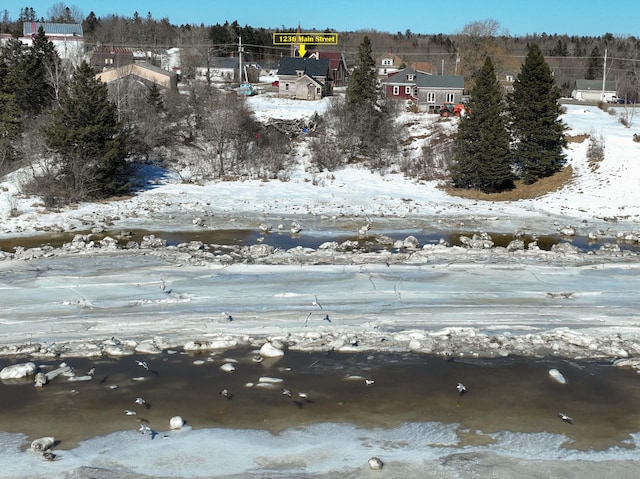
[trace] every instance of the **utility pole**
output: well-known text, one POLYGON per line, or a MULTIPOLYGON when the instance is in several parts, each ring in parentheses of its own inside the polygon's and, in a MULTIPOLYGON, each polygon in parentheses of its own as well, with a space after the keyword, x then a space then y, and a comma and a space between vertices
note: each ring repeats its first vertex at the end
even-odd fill
POLYGON ((605 48, 604 56, 603 69, 603 75, 601 97, 601 101, 605 101, 604 95, 606 79, 606 73, 607 53, 607 48, 605 48))
POLYGON ((241 35, 238 39, 239 43, 238 43, 239 63, 239 84, 243 84, 242 75, 242 50, 243 52, 242 44, 241 35))

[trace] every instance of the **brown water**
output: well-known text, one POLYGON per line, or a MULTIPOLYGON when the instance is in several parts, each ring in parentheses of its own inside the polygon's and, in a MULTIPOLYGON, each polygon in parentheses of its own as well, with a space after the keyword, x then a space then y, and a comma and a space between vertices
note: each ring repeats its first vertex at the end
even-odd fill
MULTIPOLYGON (((94 366, 97 372, 90 382, 70 382, 61 376, 42 388, 34 388, 31 380, 0 382, 0 430, 26 434, 29 439, 50 435, 56 437, 64 449, 72 448, 80 441, 119 430, 138 429, 140 420, 157 430, 167 430, 170 416, 181 415, 194 429, 215 427, 264 429, 276 432, 292 427, 324 422, 348 422, 364 427, 393 427, 406 422, 425 422, 458 423, 462 445, 486 443, 488 433, 503 431, 524 432, 546 432, 564 434, 572 441, 565 447, 583 450, 602 450, 615 446, 626 447, 631 434, 640 430, 640 382, 635 373, 599 363, 576 363, 555 359, 540 360, 509 358, 486 361, 452 361, 417 355, 310 353, 289 352, 280 360, 254 363, 251 351, 238 350, 212 356, 192 356, 181 353, 108 360, 70 359, 66 361, 80 376, 94 366), (246 385, 257 382, 261 376, 284 379, 282 383, 269 388, 246 385), (559 369, 569 381, 565 386, 549 379, 548 370, 553 367, 559 369), (225 372, 220 369, 226 358, 237 359, 235 372, 225 372), (573 417, 574 424, 563 422, 557 415, 560 410, 573 417), (456 390, 458 381, 466 385, 469 392, 461 397, 456 390), (137 366, 134 359, 146 360, 151 372, 137 366), (151 407, 135 405, 135 397, 143 397, 151 407), (228 400, 219 393, 226 388, 233 396, 228 400), (124 409, 136 410, 137 416, 125 416, 124 409), (293 398, 282 394, 282 388, 291 389, 293 398), (306 400, 296 396, 301 390, 309 395, 306 400), (205 364, 195 365, 194 360, 204 360, 205 364), (368 386, 364 378, 375 380, 368 386)), ((59 366, 60 361, 38 362, 43 369, 59 366)), ((10 362, 1 360, 0 368, 10 362)))
MULTIPOLYGON (((0 238, 0 250, 12 252, 18 247, 30 248, 45 246, 60 247, 65 243, 71 242, 76 234, 90 235, 92 241, 99 241, 106 236, 119 239, 120 246, 125 247, 128 241, 141 242, 144 236, 151 235, 165 240, 169 246, 174 246, 192 241, 200 241, 205 244, 214 245, 240 246, 261 243, 283 249, 287 249, 299 246, 317 249, 323 242, 334 241, 341 243, 348 240, 357 242, 363 250, 390 248, 376 243, 374 233, 367 237, 358 237, 354 232, 337 228, 331 231, 304 231, 300 234, 292 236, 288 231, 274 231, 269 234, 263 234, 256 229, 230 229, 170 231, 132 230, 122 238, 122 231, 110 231, 93 235, 88 231, 78 231, 71 233, 49 233, 38 235, 0 238)), ((562 242, 569 242, 584 251, 595 251, 605 243, 617 243, 621 249, 631 251, 640 251, 639 244, 612 238, 604 238, 596 241, 583 237, 566 238, 559 235, 525 235, 520 238, 527 244, 535 240, 541 250, 550 250, 552 246, 562 242)), ((476 231, 427 231, 420 228, 400 231, 383 231, 379 233, 401 241, 410 235, 415 236, 420 245, 437 244, 442 237, 452 246, 461 246, 460 236, 472 237, 476 231)), ((505 247, 516 237, 510 233, 488 233, 496 247, 505 247)))

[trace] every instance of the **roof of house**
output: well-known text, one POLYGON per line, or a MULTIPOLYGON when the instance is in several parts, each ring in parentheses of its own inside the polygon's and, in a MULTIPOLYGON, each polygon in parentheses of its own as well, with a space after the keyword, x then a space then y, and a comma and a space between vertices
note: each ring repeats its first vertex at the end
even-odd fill
POLYGON ((60 23, 38 22, 23 22, 23 36, 29 36, 37 33, 40 27, 42 27, 46 35, 66 35, 83 36, 82 24, 66 24, 60 23))
POLYGON ((464 76, 430 75, 417 70, 411 66, 394 73, 380 82, 391 85, 415 85, 419 88, 437 88, 460 89, 464 89, 464 76), (407 79, 407 75, 415 75, 413 80, 407 79))
POLYGON ((211 60, 211 66, 217 68, 230 69, 234 70, 239 68, 239 59, 236 57, 213 57, 211 60))
POLYGON ((424 62, 415 62, 410 65, 417 71, 428 74, 433 74, 437 71, 435 67, 431 62, 426 61, 424 62))
POLYGON ((323 59, 329 59, 330 69, 337 69, 340 63, 343 62, 346 68, 346 60, 342 52, 338 52, 318 51, 318 58, 323 59))
POLYGON ((93 50, 93 54, 123 54, 132 55, 132 49, 127 47, 118 46, 102 45, 97 45, 93 50))
POLYGON ((278 75, 297 75, 297 72, 301 71, 308 76, 317 77, 326 77, 330 76, 329 61, 328 59, 318 59, 294 57, 281 57, 278 70, 278 75))
POLYGON ((416 77, 416 84, 418 88, 435 88, 464 89, 464 76, 458 75, 451 76, 445 75, 431 75, 418 73, 416 77))
POLYGON ((119 67, 114 69, 99 73, 95 76, 103 81, 108 81, 116 80, 128 75, 145 76, 140 74, 146 70, 153 73, 158 76, 170 78, 176 77, 175 72, 170 72, 146 62, 142 62, 119 67), (114 76, 113 72, 117 72, 114 76), (105 79, 109 77, 109 80, 105 79))
POLYGON ((424 74, 416 71, 414 67, 408 67, 403 69, 396 72, 391 73, 388 77, 381 80, 381 83, 397 85, 411 84, 412 85, 416 84, 416 78, 415 76, 424 74), (414 79, 412 80, 407 79, 407 75, 414 75, 414 79))
POLYGON ((392 66, 402 65, 401 64, 405 62, 399 56, 392 54, 388 54, 380 56, 376 59, 376 65, 380 66, 382 65, 382 61, 386 59, 391 59, 392 61, 392 66))
MULTIPOLYGON (((576 81, 576 90, 598 91, 599 92, 603 90, 603 84, 602 80, 588 80, 580 79, 576 81)), ((615 81, 605 81, 604 91, 617 91, 617 85, 615 81)))

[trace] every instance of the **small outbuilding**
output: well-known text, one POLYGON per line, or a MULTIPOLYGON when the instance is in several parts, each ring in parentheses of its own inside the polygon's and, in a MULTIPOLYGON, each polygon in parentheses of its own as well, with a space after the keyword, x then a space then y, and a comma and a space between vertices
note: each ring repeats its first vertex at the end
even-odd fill
POLYGON ((615 81, 605 81, 603 85, 603 80, 590 80, 580 79, 576 81, 571 97, 576 100, 595 103, 603 101, 604 102, 610 102, 615 97, 617 97, 617 85, 615 81))

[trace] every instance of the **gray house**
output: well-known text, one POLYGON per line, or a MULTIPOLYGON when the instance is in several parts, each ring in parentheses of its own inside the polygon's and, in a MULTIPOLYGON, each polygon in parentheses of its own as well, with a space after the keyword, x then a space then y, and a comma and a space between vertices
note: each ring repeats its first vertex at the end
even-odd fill
POLYGON ((425 112, 438 112, 445 103, 461 103, 464 90, 464 76, 431 75, 420 71, 411 66, 392 74, 380 82, 382 95, 387 99, 400 100, 411 100, 417 107, 418 111, 425 112))
POLYGON ((576 100, 588 102, 601 102, 599 101, 609 102, 612 98, 617 96, 617 85, 615 81, 605 81, 603 89, 603 80, 582 80, 577 80, 571 95, 572 98, 576 100))
POLYGON ((464 76, 458 75, 453 76, 439 75, 427 75, 421 74, 416 76, 416 85, 418 92, 418 99, 417 103, 419 111, 430 112, 439 112, 440 108, 446 103, 461 103, 464 90, 464 76))
POLYGON ((328 59, 305 58, 295 57, 281 57, 277 74, 279 78, 279 96, 287 98, 306 100, 317 100, 332 95, 333 89, 333 80, 328 59))

